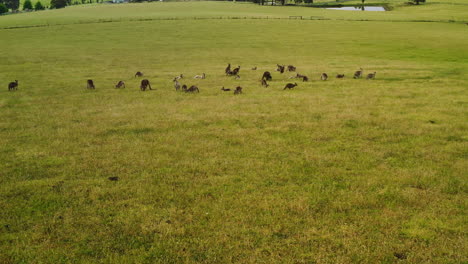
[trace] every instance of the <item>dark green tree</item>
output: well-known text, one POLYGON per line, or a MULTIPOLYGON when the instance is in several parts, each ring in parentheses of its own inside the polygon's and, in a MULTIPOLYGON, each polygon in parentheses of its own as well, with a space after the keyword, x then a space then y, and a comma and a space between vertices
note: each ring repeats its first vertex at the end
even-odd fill
POLYGON ((36 11, 40 10, 44 10, 45 8, 40 1, 36 2, 35 6, 34 7, 34 8, 36 11))
POLYGON ((50 4, 51 6, 51 8, 64 8, 68 4, 67 0, 51 0, 50 4))
POLYGON ((8 12, 8 8, 2 3, 0 3, 0 15, 4 13, 7 13, 8 12))
POLYGON ((30 0, 26 0, 23 5, 23 10, 32 10, 33 8, 32 4, 30 0))
POLYGON ((9 9, 13 10, 17 10, 19 8, 20 4, 19 0, 4 0, 3 2, 5 6, 9 9))

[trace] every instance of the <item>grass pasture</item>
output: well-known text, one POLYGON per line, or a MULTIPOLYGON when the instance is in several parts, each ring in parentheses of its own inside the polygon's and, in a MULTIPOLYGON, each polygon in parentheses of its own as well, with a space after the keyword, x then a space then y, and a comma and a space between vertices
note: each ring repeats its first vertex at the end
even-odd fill
MULTIPOLYGON (((376 21, 342 21, 377 15, 296 7, 281 8, 229 3, 190 2, 186 3, 148 3, 136 5, 71 7, 60 10, 23 14, 0 17, 0 28, 18 25, 41 25, 47 19, 52 26, 0 30, 0 189, 0 263, 467 263, 467 179, 468 27, 461 23, 392 22, 375 17, 376 21), (199 19, 138 21, 80 24, 74 22, 123 17, 166 17, 158 8, 167 9, 171 16, 184 17, 210 13, 214 18, 218 11, 257 16, 259 11, 280 16, 319 12, 331 20, 243 19, 199 19), (274 72, 276 63, 292 64, 312 80, 289 91, 281 90, 291 74, 274 72), (202 92, 193 95, 174 92, 171 79, 181 73, 187 77, 181 83, 197 84, 202 92), (135 71, 142 71, 156 90, 140 93, 135 71), (353 80, 350 75, 360 67, 378 74, 375 80, 353 80), (223 75, 227 62, 241 66, 240 81, 223 75), (265 69, 273 73, 269 88, 260 88, 259 79, 265 69), (319 81, 322 71, 329 74, 346 73, 346 79, 319 81), (244 94, 238 96, 220 91, 221 86, 231 89, 238 85, 244 86, 244 94), (19 79, 19 91, 9 93, 5 86, 14 79, 19 79), (94 79, 96 91, 86 90, 86 79, 94 79), (118 80, 125 80, 127 89, 112 88, 118 80), (196 81, 190 77, 204 72, 208 79, 196 81), (119 176, 119 182, 108 181, 111 176, 119 176), (88 8, 94 15, 77 11, 88 8)), ((415 18, 412 6, 383 14, 393 19, 415 18)), ((438 10, 432 19, 447 19, 450 15, 438 10)))

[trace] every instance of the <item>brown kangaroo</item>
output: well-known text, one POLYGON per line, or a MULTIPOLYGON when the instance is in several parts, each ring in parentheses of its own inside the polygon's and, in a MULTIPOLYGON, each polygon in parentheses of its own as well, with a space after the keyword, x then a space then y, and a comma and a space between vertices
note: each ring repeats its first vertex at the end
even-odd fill
POLYGON ((15 82, 10 82, 8 86, 8 90, 10 91, 15 90, 17 90, 18 86, 18 80, 15 80, 15 82))
POLYGON ((225 70, 226 75, 231 75, 231 64, 229 63, 225 70))
POLYGON ((231 89, 227 88, 228 89, 224 88, 224 86, 220 89, 223 91, 231 91, 231 89))
POLYGON ((150 90, 152 90, 149 80, 145 79, 144 78, 141 82, 140 88, 142 92, 143 91, 144 91, 149 87, 150 90))
POLYGON ((135 77, 142 77, 143 75, 143 73, 139 71, 135 74, 135 77))
POLYGON ((199 93, 199 90, 197 86, 193 85, 191 87, 186 90, 186 92, 190 92, 192 93, 196 92, 199 93))
POLYGON ((263 80, 271 81, 272 79, 271 73, 269 71, 265 71, 262 77, 262 81, 263 80))
POLYGON ((287 68, 289 72, 292 72, 296 71, 296 67, 292 65, 288 65, 287 68))
POLYGON ((115 88, 123 88, 121 87, 125 88, 125 84, 124 81, 120 81, 116 84, 115 88))
POLYGON ((285 67, 286 66, 282 65, 277 64, 277 69, 275 70, 281 72, 279 73, 284 73, 285 67))
POLYGON ((344 78, 345 75, 343 74, 338 74, 337 73, 336 78, 340 79, 344 78))
POLYGON ((286 84, 285 88, 283 90, 287 89, 291 89, 297 86, 297 83, 292 84, 294 83, 289 83, 287 84, 286 84))
POLYGON ((360 70, 356 71, 354 74, 353 78, 356 79, 361 78, 363 74, 363 70, 361 67, 360 70))
POLYGON ((237 86, 234 92, 235 96, 237 94, 241 94, 242 92, 242 87, 238 86, 237 86))
POLYGON ((376 72, 372 73, 370 73, 368 74, 366 79, 370 80, 368 79, 374 79, 376 74, 376 72))
POLYGON ((328 79, 328 75, 326 73, 322 73, 321 76, 321 80, 326 81, 328 79))
POLYGON ((94 86, 93 80, 89 79, 87 81, 87 88, 90 89, 95 89, 95 84, 94 86))

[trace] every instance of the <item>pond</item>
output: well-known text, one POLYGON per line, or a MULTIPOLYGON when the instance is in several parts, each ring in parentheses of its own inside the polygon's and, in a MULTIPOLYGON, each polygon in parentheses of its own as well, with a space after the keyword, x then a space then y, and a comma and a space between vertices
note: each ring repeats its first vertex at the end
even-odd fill
POLYGON ((353 7, 347 6, 349 7, 340 7, 326 8, 324 9, 339 10, 356 11, 386 11, 386 9, 382 6, 357 6, 353 7))

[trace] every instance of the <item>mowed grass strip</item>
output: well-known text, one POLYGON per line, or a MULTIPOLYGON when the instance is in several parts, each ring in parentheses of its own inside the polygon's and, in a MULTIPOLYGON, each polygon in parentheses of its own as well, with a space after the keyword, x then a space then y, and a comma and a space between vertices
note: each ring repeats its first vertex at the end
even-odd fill
POLYGON ((70 25, 40 29, 3 30, 1 36, 14 41, 0 43, 0 49, 10 51, 0 55, 0 78, 5 89, 0 91, 0 207, 0 262, 11 263, 227 263, 396 263, 461 263, 466 261, 466 151, 467 55, 465 26, 453 24, 319 21, 209 21, 160 21, 89 25, 70 25), (274 72, 276 63, 294 65, 312 80, 289 91, 282 90, 292 74, 274 72), (186 76, 182 83, 199 85, 201 94, 176 93, 171 80, 181 72, 186 76), (140 93, 135 71, 142 71, 156 90, 140 93), (360 66, 367 72, 378 72, 375 80, 355 80, 350 77, 360 66), (224 75, 226 64, 241 65, 240 81, 224 75), (319 81, 321 72, 346 74, 345 80, 319 81), (269 88, 260 87, 259 79, 265 69, 273 73, 269 88), (244 87, 244 94, 238 96, 220 91, 221 86, 231 89, 238 85, 244 87), (6 83, 19 79, 19 91, 7 92, 6 83), (97 90, 86 90, 86 79, 94 79, 97 90), (113 87, 120 80, 126 81, 127 89, 117 89, 113 87), (206 72, 207 80, 196 80, 191 77, 206 72), (119 177, 119 181, 110 181, 108 177, 119 177))

